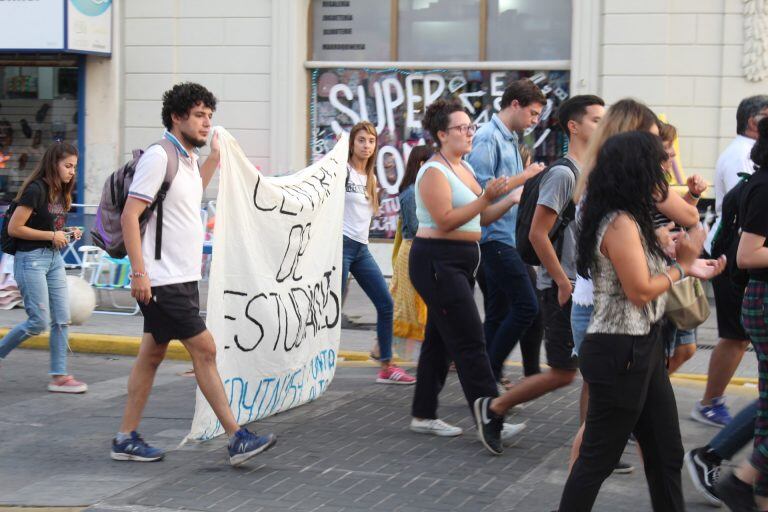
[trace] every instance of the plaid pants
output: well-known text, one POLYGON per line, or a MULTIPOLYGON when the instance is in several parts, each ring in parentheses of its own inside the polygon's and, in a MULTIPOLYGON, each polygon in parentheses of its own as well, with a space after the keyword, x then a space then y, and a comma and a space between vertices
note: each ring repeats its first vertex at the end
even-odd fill
POLYGON ((742 323, 750 339, 758 358, 759 382, 759 390, 758 407, 755 426, 754 448, 750 463, 760 472, 755 485, 755 493, 760 496, 768 497, 768 283, 762 281, 750 280, 746 290, 742 306, 742 323))

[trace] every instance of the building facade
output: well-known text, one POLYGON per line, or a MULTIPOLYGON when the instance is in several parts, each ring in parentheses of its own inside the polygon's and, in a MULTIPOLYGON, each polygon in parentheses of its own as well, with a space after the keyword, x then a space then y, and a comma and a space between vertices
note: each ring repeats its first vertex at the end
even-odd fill
MULTIPOLYGON (((681 163, 687 174, 698 172, 711 180, 717 155, 735 133, 735 108, 744 96, 768 92, 758 66, 747 80, 744 59, 745 49, 759 47, 765 36, 750 28, 761 15, 756 0, 417 0, 222 0, 214 3, 197 0, 39 0, 35 2, 3 2, 17 6, 5 16, 37 16, 27 4, 46 4, 65 11, 41 34, 0 38, 0 151, 12 156, 0 173, 2 190, 8 195, 31 170, 46 143, 59 138, 77 141, 83 153, 78 203, 95 204, 105 177, 127 159, 132 149, 146 146, 161 136, 161 94, 176 82, 188 80, 200 82, 216 93, 219 103, 214 122, 233 132, 249 158, 267 174, 283 174, 302 167, 326 151, 338 134, 363 117, 372 120, 382 132, 378 171, 385 192, 393 196, 410 148, 424 140, 419 121, 426 103, 446 94, 461 98, 479 123, 490 118, 507 81, 525 75, 541 84, 550 100, 546 119, 524 139, 536 149, 537 159, 548 160, 564 149, 564 139, 552 119, 558 103, 572 94, 595 93, 612 102, 624 96, 638 97, 679 128, 681 163), (70 43, 79 28, 62 28, 67 42, 43 42, 73 18, 73 4, 108 6, 111 19, 109 47, 95 53, 70 43)), ((374 229, 383 237, 390 235, 392 224, 383 218, 374 229)))

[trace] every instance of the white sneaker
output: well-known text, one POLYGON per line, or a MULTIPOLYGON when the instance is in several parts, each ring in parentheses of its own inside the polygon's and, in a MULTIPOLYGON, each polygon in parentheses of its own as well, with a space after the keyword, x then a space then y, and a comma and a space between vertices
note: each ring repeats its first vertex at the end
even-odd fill
POLYGON ((421 419, 413 418, 410 424, 410 430, 414 432, 434 435, 442 437, 452 437, 461 435, 463 431, 461 428, 451 425, 439 419, 421 419))
POLYGON ((501 441, 506 442, 510 441, 518 435, 521 431, 525 429, 526 425, 525 423, 516 424, 508 423, 504 423, 501 433, 501 441))

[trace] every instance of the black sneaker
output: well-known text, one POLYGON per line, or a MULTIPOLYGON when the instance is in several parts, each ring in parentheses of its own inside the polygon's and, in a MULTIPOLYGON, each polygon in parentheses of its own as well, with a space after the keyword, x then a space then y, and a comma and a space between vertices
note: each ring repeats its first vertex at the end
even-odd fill
POLYGON ((700 447, 692 450, 686 453, 684 460, 691 479, 695 487, 705 498, 711 504, 717 506, 721 506, 722 502, 716 493, 715 486, 719 480, 721 467, 711 457, 707 456, 706 447, 700 447))
POLYGON ((477 428, 480 440, 488 451, 495 455, 501 455, 503 451, 501 436, 504 420, 503 416, 499 416, 492 412, 489 407, 493 398, 489 397, 477 398, 473 408, 477 428))
POLYGON ((757 508, 754 499, 753 490, 752 486, 739 480, 733 473, 721 479, 715 485, 716 493, 724 504, 733 512, 756 512, 757 508))
POLYGON ((628 474, 632 473, 635 469, 635 467, 629 463, 620 460, 616 465, 613 471, 614 474, 628 474))

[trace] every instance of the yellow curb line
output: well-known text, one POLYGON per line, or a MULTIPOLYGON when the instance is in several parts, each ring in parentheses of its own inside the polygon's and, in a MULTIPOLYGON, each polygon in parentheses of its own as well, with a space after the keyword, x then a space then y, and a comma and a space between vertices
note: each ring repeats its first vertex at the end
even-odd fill
POLYGON ((79 512, 85 510, 85 507, 60 507, 56 506, 50 507, 41 507, 19 506, 0 506, 0 512, 79 512))
MULTIPOLYGON (((109 354, 115 355, 136 356, 142 338, 126 336, 82 333, 70 333, 69 342, 72 351, 80 353, 109 354)), ((179 341, 172 341, 169 345, 166 358, 173 360, 190 361, 190 355, 179 341)), ((357 351, 339 351, 338 358, 346 362, 372 362, 370 356, 367 352, 357 351)), ((30 349, 49 350, 48 334, 42 334, 31 338, 23 343, 20 347, 30 349)), ((701 382, 706 382, 707 374, 674 373, 672 377, 679 379, 701 382)), ((730 385, 758 385, 758 378, 735 377, 731 379, 730 385)), ((507 363, 508 366, 523 366, 520 362, 515 361, 507 363)), ((0 336, 4 336, 9 330, 0 328, 0 336)), ((402 363, 407 362, 395 357, 395 362, 402 363)))
MULTIPOLYGON (((707 374, 696 374, 674 373, 669 377, 680 379, 702 382, 707 382, 707 374)), ((730 385, 740 385, 742 386, 747 384, 752 385, 758 385, 759 379, 757 378, 733 377, 730 382, 730 385)))
MULTIPOLYGON (((69 333, 69 346, 73 352, 133 356, 137 355, 140 344, 142 338, 128 336, 82 333, 69 333)), ((172 360, 191 361, 190 356, 182 344, 177 341, 172 341, 169 345, 166 358, 172 360)), ((22 343, 21 348, 44 350, 49 350, 49 335, 45 333, 31 338, 22 343)), ((369 353, 357 351, 340 351, 337 357, 345 361, 358 362, 366 362, 371 360, 369 353)), ((6 328, 0 328, 0 336, 3 336, 10 330, 6 328)), ((403 362, 399 359, 395 358, 395 362, 403 362)))

